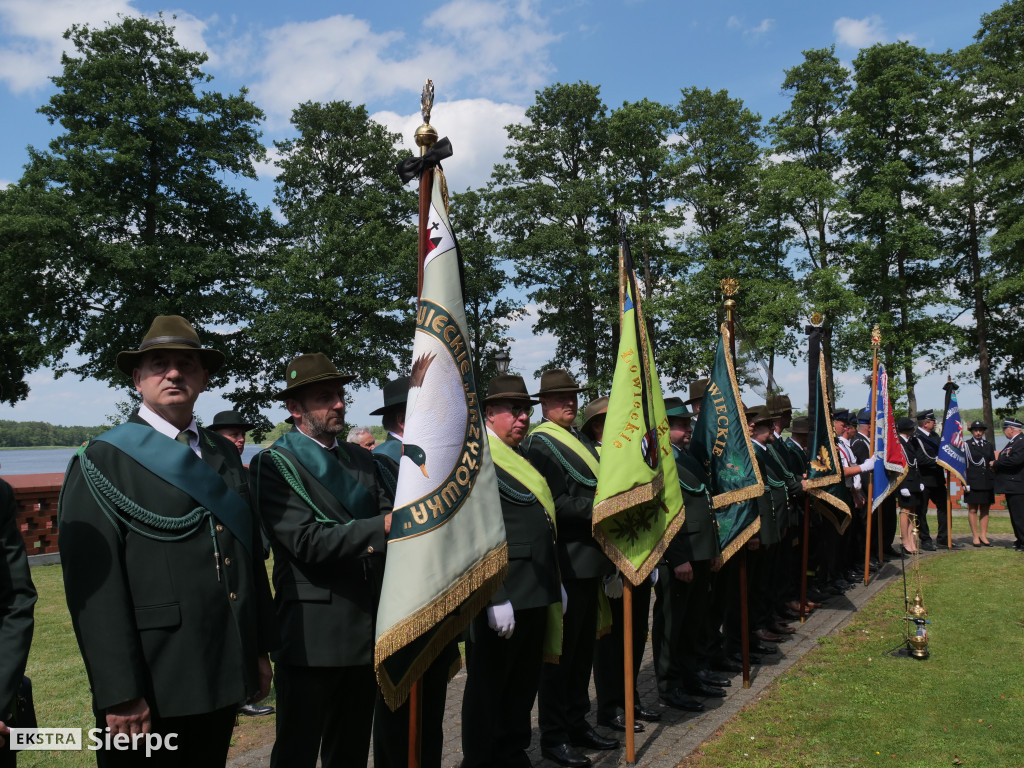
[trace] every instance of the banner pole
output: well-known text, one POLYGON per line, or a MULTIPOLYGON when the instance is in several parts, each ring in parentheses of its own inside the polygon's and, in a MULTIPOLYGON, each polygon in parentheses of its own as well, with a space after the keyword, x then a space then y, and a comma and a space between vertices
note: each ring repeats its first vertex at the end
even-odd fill
POLYGON ((801 585, 800 600, 800 620, 802 624, 806 618, 807 598, 807 588, 809 549, 809 530, 810 498, 809 494, 805 494, 804 507, 802 550, 801 585))
MULTIPOLYGON (((877 445, 876 436, 878 361, 878 350, 881 340, 880 329, 877 323, 872 330, 871 343, 873 350, 873 366, 870 401, 871 405, 870 427, 871 441, 871 456, 875 456, 877 462, 877 445)), ((864 566, 864 585, 868 586, 870 578, 870 562, 871 536, 873 512, 873 486, 874 470, 868 476, 867 497, 864 566)), ((879 513, 879 523, 881 520, 881 513, 879 513)))
POLYGON ((633 652, 633 619, 632 615, 633 593, 633 586, 628 578, 623 577, 623 630, 625 699, 626 759, 628 765, 635 765, 635 718, 633 652))
POLYGON ((946 490, 946 505, 947 527, 947 548, 952 550, 952 503, 951 499, 952 493, 952 475, 949 470, 945 470, 946 490))

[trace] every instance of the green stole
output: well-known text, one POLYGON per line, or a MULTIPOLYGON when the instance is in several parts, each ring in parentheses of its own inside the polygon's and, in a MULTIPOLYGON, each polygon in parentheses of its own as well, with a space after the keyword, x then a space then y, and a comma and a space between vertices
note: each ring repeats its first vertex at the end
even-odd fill
MULTIPOLYGON (((557 533, 554 501, 546 481, 542 475, 524 458, 488 430, 488 440, 491 456, 494 463, 530 491, 545 510, 553 529, 557 533)), ((549 605, 547 611, 547 625, 545 635, 543 652, 545 661, 557 662, 562 650, 562 620, 561 601, 549 605)))
POLYGON ((194 453, 192 449, 166 436, 150 426, 131 422, 125 422, 92 439, 99 442, 106 442, 132 458, 137 463, 169 484, 187 494, 220 521, 251 554, 253 545, 253 528, 252 511, 240 495, 226 484, 220 474, 194 453))
POLYGON ((579 439, 575 438, 568 430, 557 425, 550 421, 543 421, 533 430, 533 434, 539 434, 549 437, 582 460, 596 479, 598 475, 598 460, 579 439))
MULTIPOLYGON (((352 517, 358 519, 366 519, 376 516, 379 511, 377 503, 365 487, 347 472, 327 448, 297 430, 292 430, 281 437, 267 450, 272 451, 276 448, 285 449, 295 457, 299 462, 331 495, 335 497, 352 517)), ((338 449, 340 453, 347 456, 340 443, 338 449)))

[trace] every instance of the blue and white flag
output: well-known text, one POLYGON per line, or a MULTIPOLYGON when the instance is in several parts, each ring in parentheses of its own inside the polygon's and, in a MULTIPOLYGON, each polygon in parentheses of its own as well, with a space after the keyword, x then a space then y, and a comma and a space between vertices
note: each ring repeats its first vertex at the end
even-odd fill
POLYGON ((875 461, 872 478, 872 511, 876 511, 890 494, 895 491, 908 472, 908 461, 898 436, 892 407, 888 393, 888 378, 884 366, 880 364, 878 370, 878 378, 874 392, 874 403, 869 405, 869 411, 873 410, 875 423, 874 436, 874 451, 875 461))
POLYGON ((963 426, 955 391, 951 391, 949 403, 944 415, 942 431, 937 459, 937 463, 951 472, 959 478, 961 482, 966 483, 966 459, 963 438, 963 426))

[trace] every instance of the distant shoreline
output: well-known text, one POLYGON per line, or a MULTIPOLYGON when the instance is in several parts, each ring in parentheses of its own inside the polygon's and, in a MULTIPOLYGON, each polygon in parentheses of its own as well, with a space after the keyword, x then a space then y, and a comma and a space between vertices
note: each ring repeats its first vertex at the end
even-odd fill
POLYGON ((71 449, 76 449, 81 446, 75 445, 63 445, 59 446, 55 445, 50 445, 48 446, 32 446, 10 447, 0 447, 0 451, 12 451, 35 450, 48 450, 71 449))

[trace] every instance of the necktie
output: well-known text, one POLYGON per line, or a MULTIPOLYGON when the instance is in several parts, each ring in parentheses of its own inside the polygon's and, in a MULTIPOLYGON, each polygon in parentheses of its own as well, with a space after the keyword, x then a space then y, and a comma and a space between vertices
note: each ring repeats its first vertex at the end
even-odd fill
POLYGON ((187 447, 191 447, 191 440, 193 433, 189 430, 182 430, 176 435, 175 440, 180 443, 181 443, 187 447))

